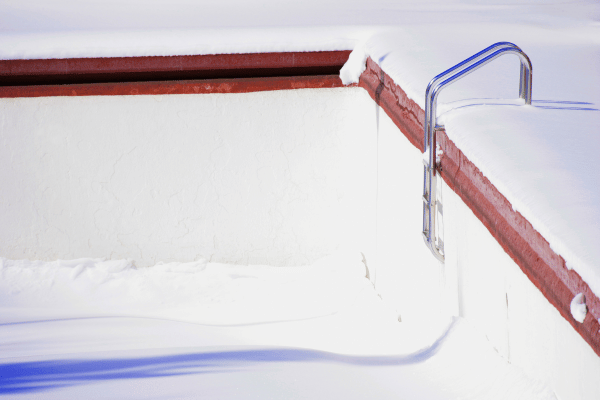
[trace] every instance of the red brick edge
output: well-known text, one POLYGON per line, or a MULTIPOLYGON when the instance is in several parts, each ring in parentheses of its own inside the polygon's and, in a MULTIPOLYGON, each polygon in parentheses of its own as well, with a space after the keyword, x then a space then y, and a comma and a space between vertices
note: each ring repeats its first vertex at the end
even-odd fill
POLYGON ((321 76, 305 76, 225 79, 145 82, 105 83, 87 84, 51 85, 16 86, 0 87, 0 98, 61 96, 92 96, 115 95, 149 95, 219 93, 243 93, 265 91, 316 88, 329 88, 342 87, 343 85, 338 75, 325 75, 321 76))
POLYGON ((424 135, 423 130, 424 112, 413 100, 409 99, 405 92, 401 88, 395 84, 393 80, 387 76, 371 58, 368 58, 366 69, 362 74, 359 81, 359 86, 367 90, 375 102, 383 108, 393 121, 401 130, 412 144, 422 152, 424 151, 423 139, 424 135))
POLYGON ((256 53, 250 54, 234 54, 170 56, 132 57, 51 59, 15 60, 0 60, 0 86, 43 85, 121 82, 136 82, 178 80, 219 79, 320 75, 338 75, 340 69, 348 59, 350 51, 256 53))
MULTIPOLYGON (((441 175, 445 181, 461 198, 486 227, 492 235, 546 298, 574 328, 600 357, 600 300, 583 280, 575 271, 567 269, 564 259, 555 253, 546 241, 521 214, 513 210, 509 202, 447 136, 445 131, 437 132, 437 142, 443 150, 440 166, 441 175), (577 293, 584 293, 589 311, 583 323, 574 320, 570 311, 571 300, 577 293)), ((424 111, 413 101, 407 98, 406 93, 369 57, 366 69, 361 76, 359 83, 384 110, 401 130, 413 145, 423 151, 423 129, 424 111)))

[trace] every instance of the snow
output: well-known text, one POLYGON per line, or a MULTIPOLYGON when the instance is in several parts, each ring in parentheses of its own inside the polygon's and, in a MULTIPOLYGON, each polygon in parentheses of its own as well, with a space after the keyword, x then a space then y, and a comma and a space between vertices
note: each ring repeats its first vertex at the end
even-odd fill
POLYGON ((600 270, 595 249, 600 241, 600 187, 600 165, 594 154, 600 143, 599 136, 593 134, 600 125, 600 37, 600 25, 590 17, 577 20, 544 18, 537 24, 514 21, 506 22, 500 17, 488 23, 474 23, 460 26, 452 23, 437 24, 435 30, 429 25, 408 25, 370 37, 363 48, 356 49, 358 54, 367 53, 418 104, 424 109, 424 92, 431 78, 493 43, 507 40, 518 45, 528 54, 533 64, 533 105, 526 107, 514 107, 523 104, 518 98, 518 58, 502 57, 443 90, 438 101, 438 123, 443 124, 449 137, 463 152, 550 244, 551 248, 565 259, 567 268, 575 270, 591 288, 600 297, 600 270))
MULTIPOLYGON (((360 255, 344 255, 304 267, 232 266, 207 262, 171 263, 137 270, 129 260, 84 259, 52 262, 0 260, 0 394, 19 399, 42 393, 45 398, 131 397, 146 398, 197 397, 199 386, 207 398, 367 398, 498 398, 551 399, 555 395, 501 359, 477 330, 461 319, 421 327, 398 322, 398 315, 380 300, 368 279, 360 255)), ((410 1, 308 1, 283 4, 275 0, 247 3, 233 0, 219 2, 126 0, 120 2, 63 0, 50 2, 33 0, 0 3, 0 59, 99 57, 336 50, 355 49, 341 75, 344 83, 355 82, 363 69, 368 54, 423 108, 425 88, 432 77, 496 41, 511 41, 522 47, 533 61, 533 105, 524 107, 507 100, 517 98, 518 64, 514 58, 501 58, 444 91, 440 99, 440 112, 450 138, 580 276, 600 297, 600 268, 594 256, 600 238, 599 171, 597 158, 600 99, 600 5, 595 1, 548 2, 410 1)), ((584 301, 575 296, 573 317, 583 319, 584 301)))
POLYGON ((41 0, 24 0, 17 3, 4 1, 0 5, 0 59, 142 56, 292 51, 346 50, 380 32, 384 32, 399 26, 452 23, 463 25, 499 21, 524 21, 537 26, 567 22, 571 25, 582 19, 599 15, 595 0, 569 2, 566 8, 562 2, 523 1, 499 2, 486 2, 463 0, 442 1, 438 0, 425 2, 417 0, 389 1, 336 0, 322 1, 283 2, 276 0, 262 0, 258 2, 227 0, 216 2, 185 0, 168 1, 162 0, 125 0, 120 2, 63 0, 49 2, 41 0))
POLYGON ((130 315, 172 319, 202 324, 263 323, 289 319, 293 320, 328 315, 339 309, 341 304, 350 303, 368 284, 368 280, 356 279, 366 275, 366 269, 360 254, 354 257, 325 258, 309 267, 292 267, 282 268, 263 266, 252 267, 210 263, 205 260, 195 262, 158 264, 150 268, 136 269, 130 260, 79 259, 67 261, 59 260, 54 262, 1 260, 3 322, 14 322, 6 318, 11 307, 18 306, 19 312, 15 317, 22 321, 24 317, 19 307, 44 308, 44 316, 51 314, 53 318, 62 318, 61 310, 66 309, 70 317, 75 308, 80 316, 93 315, 99 310, 112 316, 126 316, 130 315), (247 293, 258 293, 239 303, 241 297, 240 286, 247 293), (309 282, 315 282, 311 285, 312 293, 308 297, 304 291, 309 282))
POLYGON ((366 61, 368 56, 365 50, 365 44, 361 43, 356 46, 350 54, 347 61, 340 71, 340 77, 344 85, 349 85, 353 83, 358 83, 361 75, 366 68, 366 61))
POLYGON ((537 103, 534 96, 534 105, 517 107, 505 106, 471 107, 456 110, 448 114, 445 123, 452 140, 512 204, 514 209, 522 214, 542 235, 554 250, 565 259, 567 267, 574 268, 596 294, 600 294, 600 272, 598 268, 596 245, 600 239, 600 191, 594 182, 600 182, 600 174, 596 150, 600 144, 600 136, 590 134, 600 126, 600 111, 577 109, 582 106, 557 102, 537 103), (549 106, 557 107, 552 109, 544 108, 549 106))
POLYGON ((425 399, 486 398, 555 399, 551 391, 499 357, 482 334, 464 320, 438 321, 426 326, 398 322, 397 315, 384 304, 365 275, 366 271, 360 254, 340 253, 304 267, 239 266, 206 262, 172 263, 137 269, 127 260, 84 259, 48 262, 0 259, 0 394, 9 398, 26 398, 37 394, 47 398, 186 398, 200 395, 204 398, 373 398, 405 397, 425 399))
POLYGON ((587 311, 587 307, 585 303, 585 297, 582 292, 575 296, 571 302, 570 307, 571 313, 574 319, 582 324, 584 322, 587 311))

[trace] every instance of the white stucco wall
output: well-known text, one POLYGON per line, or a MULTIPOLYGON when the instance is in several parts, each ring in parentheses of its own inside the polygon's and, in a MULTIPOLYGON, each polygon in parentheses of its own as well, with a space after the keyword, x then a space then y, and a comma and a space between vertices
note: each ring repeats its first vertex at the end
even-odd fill
POLYGON ((559 400, 574 399, 600 399, 600 358, 560 314, 546 299, 496 241, 485 227, 455 193, 443 184, 446 249, 446 268, 457 271, 459 315, 471 321, 486 334, 490 342, 502 356, 512 364, 521 367, 528 375, 548 384, 555 392, 559 400))
POLYGON ((413 146, 385 113, 372 102, 371 107, 375 109, 377 124, 376 134, 377 138, 377 253, 375 281, 377 291, 396 308, 403 322, 426 323, 432 320, 456 314, 457 307, 455 279, 450 271, 446 268, 431 255, 422 238, 422 215, 423 165, 421 152, 413 146))
POLYGON ((281 265, 306 264, 345 245, 368 254, 375 246, 376 159, 375 116, 371 100, 362 88, 347 88, 228 94, 29 98, 0 99, 0 256, 15 259, 66 259, 82 257, 132 258, 139 267, 162 261, 187 261, 203 258, 221 262, 281 265))

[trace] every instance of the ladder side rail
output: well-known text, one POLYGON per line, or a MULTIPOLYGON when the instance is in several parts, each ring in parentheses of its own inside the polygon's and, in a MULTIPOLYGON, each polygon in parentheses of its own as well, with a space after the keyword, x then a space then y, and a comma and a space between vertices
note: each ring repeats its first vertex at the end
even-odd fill
POLYGON ((520 48, 506 45, 507 42, 500 42, 499 46, 493 45, 487 49, 501 47, 490 54, 486 55, 490 50, 485 50, 465 61, 439 75, 431 81, 426 94, 427 119, 424 124, 426 128, 425 137, 427 141, 425 144, 426 152, 424 160, 426 163, 424 171, 425 175, 424 180, 423 200, 424 204, 423 217, 423 235, 427 245, 435 256, 443 262, 444 256, 435 242, 435 222, 437 210, 437 201, 435 196, 436 184, 436 174, 435 133, 437 118, 437 99, 442 89, 448 85, 464 77, 504 54, 516 54, 520 60, 519 97, 524 99, 526 104, 531 104, 532 82, 532 67, 530 59, 520 48), (454 74, 440 82, 444 77, 448 76, 452 71, 454 74))
MULTIPOLYGON (((429 94, 431 99, 430 103, 429 124, 429 134, 435 129, 437 117, 435 112, 437 108, 437 99, 442 89, 446 86, 466 76, 504 54, 514 54, 518 56, 521 62, 520 81, 520 98, 524 99, 526 104, 531 105, 532 81, 532 66, 530 61, 526 54, 521 49, 509 48, 502 48, 489 55, 466 68, 459 71, 450 77, 441 82, 438 82, 429 94)), ((429 146, 431 146, 432 142, 430 137, 429 146)), ((429 160, 432 161, 432 156, 429 160)))
MULTIPOLYGON (((429 95, 431 88, 448 75, 460 68, 467 68, 481 58, 484 57, 500 47, 515 48, 519 49, 519 47, 512 43, 508 42, 499 42, 490 46, 456 65, 437 75, 430 81, 427 87, 425 96, 426 100, 425 109, 425 125, 424 127, 425 135, 427 135, 428 130, 430 103, 430 97, 429 95)), ((425 136, 424 141, 424 150, 427 151, 429 141, 427 136, 425 136)), ((520 86, 520 95, 523 88, 520 86)), ((523 70, 521 70, 521 77, 523 74, 523 70)), ((520 82, 523 82, 522 78, 520 82)))

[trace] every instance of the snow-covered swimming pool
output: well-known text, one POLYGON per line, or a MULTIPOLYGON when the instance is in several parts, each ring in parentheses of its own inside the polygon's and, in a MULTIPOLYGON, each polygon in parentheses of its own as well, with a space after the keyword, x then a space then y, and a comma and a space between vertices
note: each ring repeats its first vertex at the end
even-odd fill
MULTIPOLYGON (((482 133, 469 127, 475 122, 496 140, 495 128, 502 135, 506 117, 500 113, 458 112, 448 120, 448 134, 467 158, 507 196, 509 216, 515 207, 530 220, 517 219, 516 224, 546 236, 552 248, 525 247, 526 262, 511 252, 513 227, 495 223, 505 217, 494 214, 483 223, 507 234, 500 242, 532 280, 528 280, 508 256, 473 215, 450 190, 444 198, 446 241, 449 250, 446 268, 420 261, 417 224, 410 223, 413 213, 393 214, 398 209, 410 209, 420 190, 420 182, 413 188, 409 177, 420 176, 420 160, 409 151, 398 153, 397 132, 372 104, 378 124, 377 205, 375 253, 355 239, 353 250, 361 248, 377 291, 407 321, 435 319, 440 315, 457 314, 476 324, 505 359, 552 385, 559 397, 597 399, 600 395, 596 377, 600 374, 600 365, 591 348, 600 354, 598 327, 600 304, 588 285, 594 285, 597 294, 594 230, 595 197, 595 185, 576 186, 569 172, 560 179, 540 179, 536 185, 523 185, 521 168, 544 160, 553 172, 569 163, 553 166, 550 148, 540 158, 502 159, 497 148, 480 147, 471 139, 458 143, 462 133, 482 133), (574 320, 568 304, 584 290, 587 294, 588 311, 583 322, 574 320), (506 164, 515 165, 517 185, 502 186, 506 164), (561 216, 577 214, 585 201, 593 213, 563 221, 561 216), (574 200, 576 206, 563 214, 555 200, 574 200), (399 175, 407 197, 395 192, 399 175), (541 193, 544 206, 538 208, 536 199, 541 193), (564 181, 571 191, 562 190, 564 181), (575 331, 587 339, 588 346, 575 331), (578 229, 582 220, 586 229, 578 229)), ((136 0, 114 5, 60 1, 42 5, 36 0, 2 6, 1 61, 12 72, 10 59, 66 57, 108 57, 99 61, 112 63, 111 57, 260 52, 356 49, 358 42, 369 39, 366 48, 373 61, 383 68, 376 74, 374 94, 385 72, 419 105, 427 82, 432 76, 493 42, 508 40, 522 46, 534 62, 534 99, 561 105, 563 114, 591 114, 573 107, 597 109, 597 69, 598 5, 585 1, 559 4, 535 2, 485 5, 459 1, 451 3, 398 1, 357 4, 335 2, 300 3, 283 7, 263 1, 264 7, 234 2, 208 5, 201 2, 153 2, 151 7, 136 7, 136 0)), ((458 91, 459 97, 513 97, 515 75, 499 72, 490 79, 475 80, 458 91), (508 95, 488 91, 490 82, 508 95)), ((113 200, 109 193, 128 184, 117 159, 113 158, 114 183, 88 192, 91 198, 105 191, 104 206, 135 202, 135 193, 113 200)), ((511 133, 522 139, 521 133, 533 133, 534 142, 551 137, 558 126, 571 128, 559 115, 558 124, 533 124, 524 132, 520 129, 531 122, 529 114, 511 133)), ((144 255, 137 251, 135 259, 167 254, 174 248, 158 234, 145 239, 155 245, 144 255)), ((135 226, 137 215, 118 212, 120 219, 98 227, 114 233, 111 224, 119 229, 135 226)), ((269 255, 268 263, 295 264, 283 255, 302 249, 295 244, 269 255)), ((60 218, 54 214, 48 227, 65 250, 67 237, 54 227, 64 228, 60 218)), ((583 134, 599 125, 593 120, 572 126, 576 134, 583 134)), ((183 221, 175 239, 180 240, 200 221, 183 221)), ((233 261, 256 260, 265 254, 257 247, 233 261)), ((118 236, 120 252, 132 243, 129 231, 118 236)), ((275 236, 274 243, 301 243, 294 235, 275 236)), ((305 264, 327 252, 318 250, 300 257, 305 264)), ((224 242, 228 246, 254 244, 234 234, 235 241, 224 242)), ((276 213, 259 217, 269 225, 282 216, 276 213)), ((183 196, 174 195, 167 208, 176 209, 183 196)), ((87 372, 103 363, 76 364, 87 372)), ((63 180, 76 179, 86 186, 80 175, 72 173, 63 180)), ((586 178, 594 180, 594 169, 584 169, 586 178)), ((170 226, 170 218, 158 221, 161 229, 170 226)), ((18 225, 20 215, 3 214, 18 225)), ((337 236, 332 236, 326 246, 337 247, 337 236)), ((81 216, 67 213, 60 214, 68 221, 81 216)), ((136 162, 137 150, 123 160, 136 162)), ((223 210, 217 222, 230 221, 223 210)), ((110 234, 87 244, 95 247, 110 234)), ((89 268, 75 266, 74 276, 89 268)), ((189 260, 201 257, 186 249, 189 260)), ((361 236, 347 230, 345 239, 361 236)), ((62 373, 64 364, 57 363, 54 371, 62 373)), ((503 145, 512 151, 513 138, 503 145)), ((36 328, 24 328, 24 338, 36 328)), ((107 182, 108 173, 100 171, 99 175, 107 182)), ((70 200, 56 195, 57 203, 70 200)), ((470 201, 471 210, 482 203, 470 201)), ((227 174, 213 174, 219 180, 227 174)), ((552 140, 545 144, 566 143, 552 140)), ((276 232, 285 233, 281 225, 276 232)), ((239 198, 248 194, 234 193, 239 198)))
POLYGON ((361 253, 340 253, 303 267, 277 267, 215 264, 204 261, 188 263, 171 263, 136 269, 127 261, 104 261, 89 259, 49 262, 13 262, 0 258, 0 340, 2 344, 0 396, 10 398, 165 398, 247 399, 262 398, 301 398, 328 399, 339 396, 352 399, 400 397, 427 399, 452 399, 467 395, 476 398, 556 399, 550 389, 500 358, 481 332, 462 319, 446 319, 427 324, 398 322, 396 312, 379 297, 368 279, 361 253))
MULTIPOLYGON (((3 99, 6 162, 3 216, 13 228, 1 232, 7 258, 75 259, 88 256, 131 260, 105 264, 91 260, 23 266, 21 277, 6 281, 9 287, 24 287, 22 294, 13 289, 5 299, 3 330, 14 352, 8 367, 12 374, 24 357, 38 355, 36 361, 64 360, 69 347, 96 366, 116 351, 130 352, 125 362, 155 356, 158 363, 181 350, 153 351, 174 342, 155 332, 178 330, 182 323, 202 323, 212 311, 213 318, 230 318, 230 323, 264 327, 232 330, 244 334, 234 340, 212 342, 212 327, 175 340, 183 346, 198 346, 198 340, 238 352, 238 345, 307 347, 318 351, 411 354, 443 336, 439 324, 455 315, 466 316, 484 330, 492 346, 505 358, 518 363, 542 382, 558 373, 556 357, 541 370, 538 350, 548 339, 532 345, 526 322, 555 313, 474 216, 448 188, 444 188, 449 262, 445 269, 431 257, 418 234, 421 228, 421 155, 361 87, 236 94, 3 99), (239 273, 227 274, 212 300, 193 295, 206 261, 279 266, 306 265, 337 250, 358 256, 359 276, 341 292, 363 285, 372 300, 377 292, 386 303, 364 299, 355 304, 361 311, 338 327, 339 309, 328 307, 330 301, 339 299, 326 265, 308 270, 323 277, 301 280, 293 287, 275 284, 283 297, 257 295, 269 290, 261 281, 239 273), (237 289, 240 283, 257 283, 254 293, 229 304, 222 291, 237 289), (64 285, 72 303, 65 307, 52 307, 51 293, 64 285), (134 285, 136 279, 166 282, 176 276, 177 289, 134 285), (166 320, 151 326, 149 342, 138 340, 150 317, 166 320), (341 341, 335 330, 352 331, 349 341, 341 341), (171 302, 173 290, 180 290, 186 301, 171 302), (315 296, 324 283, 332 298, 315 296), (190 264, 150 267, 160 261, 190 264), (370 322, 374 328, 365 334, 357 328, 370 322), (63 335, 70 330, 83 332, 79 337, 63 335), (369 321, 369 314, 382 315, 381 320, 369 321), (106 345, 103 355, 89 353, 106 345), (27 289, 27 273, 36 284, 27 289), (537 304, 531 310, 521 306, 525 302, 537 304), (311 328, 328 334, 306 334, 311 328), (414 339, 423 334, 428 344, 414 339), (100 293, 83 301, 87 293, 100 293), (278 323, 262 324, 273 317, 278 323)), ((574 338, 569 326, 561 319, 547 336, 574 338)), ((25 376, 17 375, 6 389, 31 387, 25 376)), ((2 273, 6 276, 21 267, 5 260, 2 273)), ((120 360, 107 370, 127 373, 120 360)), ((466 344, 471 333, 464 332, 457 341, 466 344)), ((68 390, 88 390, 87 386, 71 385, 68 390)), ((205 347, 187 354, 213 352, 205 347)), ((334 281, 349 271, 339 269, 334 281)), ((465 371, 478 362, 465 361, 465 371)), ((510 379, 501 385, 519 387, 510 379)), ((469 353, 459 346, 451 352, 469 353)), ((53 385, 63 378, 47 378, 53 385)), ((86 378, 72 375, 69 382, 86 378)), ((150 362, 140 368, 155 368, 150 362)))
MULTIPOLYGON (((322 395, 326 397, 337 378, 362 374, 360 365, 379 366, 380 372, 364 371, 382 386, 348 386, 346 395, 358 397, 381 390, 402 394, 422 391, 440 399, 438 391, 453 388, 447 375, 431 387, 420 380, 451 359, 427 362, 432 366, 418 366, 437 352, 429 350, 448 328, 455 303, 445 290, 452 282, 439 281, 440 266, 430 257, 417 234, 420 223, 420 156, 362 88, 342 88, 238 94, 4 99, 5 131, 3 188, 3 217, 12 228, 2 231, 3 256, 14 258, 76 260, 48 262, 2 261, 2 323, 0 330, 6 344, 4 370, 10 376, 3 393, 26 396, 39 391, 46 396, 76 396, 98 385, 113 394, 127 392, 130 362, 145 372, 131 374, 131 379, 170 397, 170 379, 185 380, 182 394, 193 395, 195 387, 184 377, 163 368, 165 356, 177 371, 205 375, 199 361, 218 352, 250 352, 233 360, 226 357, 217 370, 240 369, 275 346, 280 379, 312 380, 313 366, 323 370, 322 395), (399 368, 421 376, 416 386, 397 385, 388 377, 399 368), (82 363, 75 375, 54 374, 67 364, 82 363), (220 265, 213 262, 267 264, 271 267, 220 265), (39 365, 53 365, 51 375, 36 373, 39 365), (147 369, 159 369, 161 378, 149 379, 147 369), (335 252, 343 256, 315 263, 321 257, 335 252), (378 298, 373 283, 386 294, 387 303, 378 298), (344 359, 322 351, 360 356, 344 359), (100 376, 113 373, 115 378, 101 381, 100 376), (82 257, 109 257, 106 261, 82 257)), ((501 384, 508 389, 530 381, 488 353, 482 360, 477 353, 490 345, 468 349, 474 359, 463 363, 465 374, 473 373, 475 364, 490 363, 484 378, 490 380, 498 367, 510 376, 501 384)), ((455 322, 460 327, 447 351, 464 353, 472 329, 455 322)), ((274 373, 256 365, 247 374, 231 371, 234 379, 247 380, 274 373)), ((305 393, 289 383, 282 388, 251 387, 257 393, 305 393)), ((530 392, 551 399, 542 385, 530 392)), ((212 387, 215 398, 221 398, 224 388, 212 387)), ((456 394, 468 389, 454 386, 456 394)))

